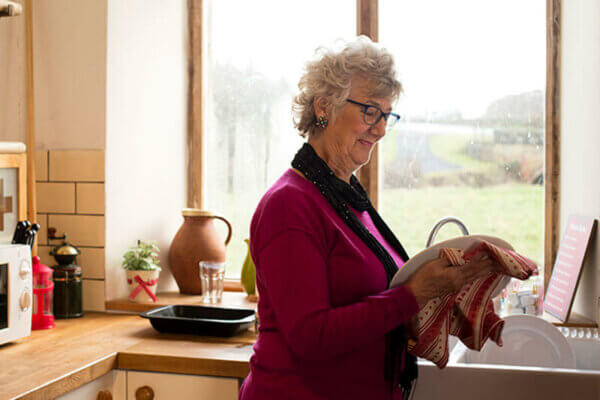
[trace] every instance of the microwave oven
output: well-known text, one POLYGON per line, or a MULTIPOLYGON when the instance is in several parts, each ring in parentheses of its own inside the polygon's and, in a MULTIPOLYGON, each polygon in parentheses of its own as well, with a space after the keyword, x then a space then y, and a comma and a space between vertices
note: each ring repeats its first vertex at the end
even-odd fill
POLYGON ((32 273, 31 250, 28 245, 18 244, 0 244, 0 345, 9 342, 31 335, 33 286, 32 273))

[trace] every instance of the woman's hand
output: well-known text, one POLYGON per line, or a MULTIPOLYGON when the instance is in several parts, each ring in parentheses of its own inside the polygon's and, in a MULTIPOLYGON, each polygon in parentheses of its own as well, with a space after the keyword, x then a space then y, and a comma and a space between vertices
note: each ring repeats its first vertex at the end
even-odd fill
POLYGON ((426 263, 414 273, 409 278, 406 284, 415 296, 420 307, 426 304, 429 300, 459 291, 463 286, 492 272, 498 271, 496 262, 484 255, 480 255, 471 261, 462 266, 451 266, 446 258, 438 258, 426 263))

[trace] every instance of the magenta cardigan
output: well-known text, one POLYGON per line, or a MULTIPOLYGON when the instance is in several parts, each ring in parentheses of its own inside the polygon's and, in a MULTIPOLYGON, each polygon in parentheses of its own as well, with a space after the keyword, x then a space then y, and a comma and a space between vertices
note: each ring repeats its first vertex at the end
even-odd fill
MULTIPOLYGON (((388 290, 386 274, 380 261, 361 239, 347 226, 313 184, 289 168, 263 196, 253 216, 250 229, 250 249, 256 268, 259 297, 258 310, 260 320, 259 333, 250 362, 250 373, 240 389, 240 400, 296 399, 300 400, 323 399, 400 399, 399 389, 391 393, 389 382, 384 380, 385 334, 417 314, 419 308, 413 293, 405 285, 388 290)), ((390 254, 399 266, 403 261, 376 229, 367 212, 353 211, 390 254)))

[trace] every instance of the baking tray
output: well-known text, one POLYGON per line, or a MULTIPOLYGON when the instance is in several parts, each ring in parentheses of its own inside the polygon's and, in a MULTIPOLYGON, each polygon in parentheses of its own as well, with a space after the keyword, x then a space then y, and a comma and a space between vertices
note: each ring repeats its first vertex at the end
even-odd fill
POLYGON ((255 311, 251 309, 225 308, 209 306, 189 305, 168 305, 140 313, 141 317, 149 319, 152 325, 157 331, 165 333, 178 333, 193 334, 207 336, 213 336, 230 337, 246 330, 254 324, 255 318, 255 311))

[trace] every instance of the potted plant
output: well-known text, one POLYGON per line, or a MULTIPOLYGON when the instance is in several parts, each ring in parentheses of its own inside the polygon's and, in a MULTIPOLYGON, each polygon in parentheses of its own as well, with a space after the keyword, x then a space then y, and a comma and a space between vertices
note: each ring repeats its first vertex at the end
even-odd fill
POLYGON ((133 301, 138 302, 156 302, 157 299, 155 294, 160 271, 158 254, 160 250, 154 241, 145 242, 138 239, 137 246, 130 248, 123 256, 124 260, 122 266, 126 271, 128 284, 130 292, 129 298, 133 301))

